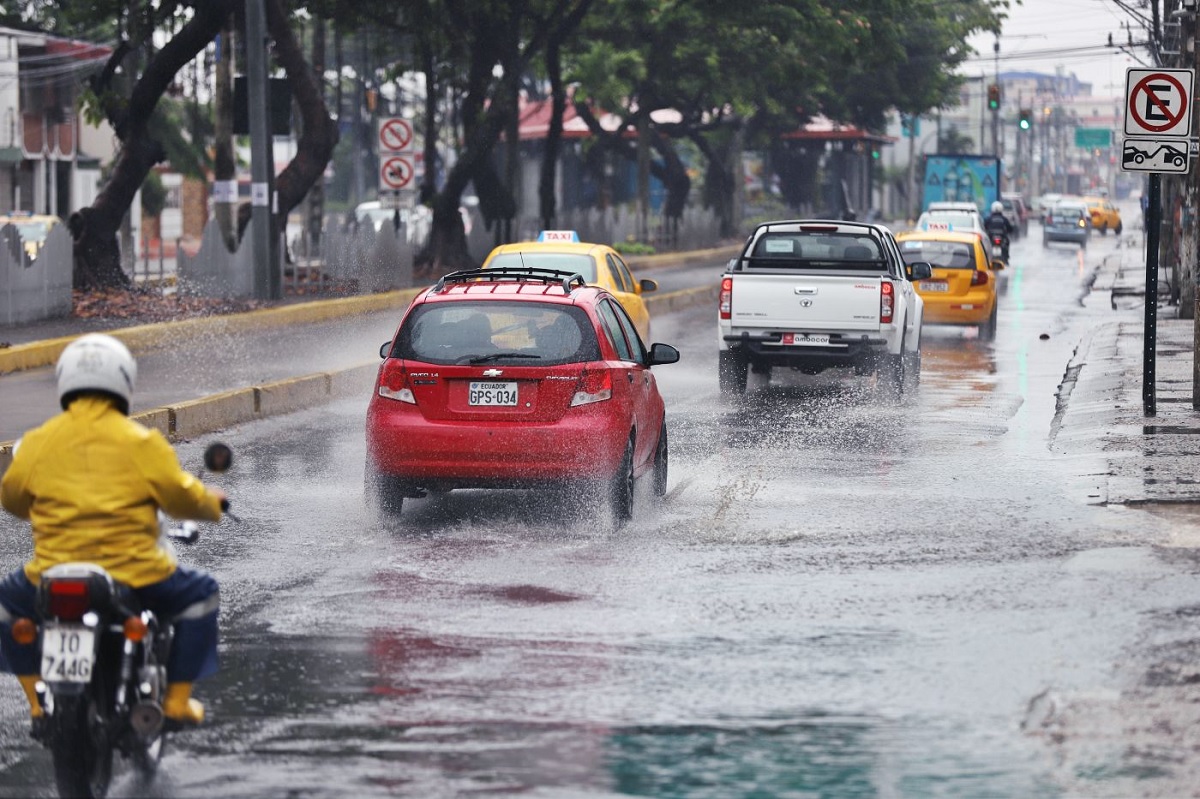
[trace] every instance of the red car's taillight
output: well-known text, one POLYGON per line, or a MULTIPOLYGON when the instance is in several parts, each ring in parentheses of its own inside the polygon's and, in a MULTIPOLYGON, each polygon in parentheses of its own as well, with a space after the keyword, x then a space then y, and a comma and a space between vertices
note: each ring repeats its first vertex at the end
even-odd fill
POLYGON ((971 282, 971 286, 978 286, 987 285, 989 280, 989 276, 987 272, 979 270, 975 270, 972 274, 971 282))
POLYGON ((726 277, 722 279, 719 296, 719 319, 731 319, 732 291, 732 278, 726 277))
POLYGON ((56 580, 50 584, 48 608, 49 614, 58 618, 70 620, 80 620, 89 608, 90 594, 87 582, 82 580, 56 580))
POLYGON ((612 398, 612 379, 610 370, 605 369, 600 371, 585 371, 580 377, 580 381, 570 403, 572 407, 604 401, 612 398))
POLYGON ((416 404, 416 399, 408 383, 407 373, 401 366, 399 361, 389 359, 384 365, 378 380, 378 394, 382 397, 410 404, 416 404))
POLYGON ((885 281, 881 283, 880 308, 880 319, 881 323, 888 324, 892 322, 894 309, 894 286, 889 282, 885 281))

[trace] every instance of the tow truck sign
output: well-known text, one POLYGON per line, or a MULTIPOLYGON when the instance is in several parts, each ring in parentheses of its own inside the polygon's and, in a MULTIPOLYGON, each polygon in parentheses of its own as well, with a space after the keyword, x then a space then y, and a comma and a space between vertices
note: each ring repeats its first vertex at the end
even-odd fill
POLYGON ((1191 135, 1191 103, 1195 71, 1191 69, 1127 69, 1125 131, 1127 136, 1181 138, 1191 135))

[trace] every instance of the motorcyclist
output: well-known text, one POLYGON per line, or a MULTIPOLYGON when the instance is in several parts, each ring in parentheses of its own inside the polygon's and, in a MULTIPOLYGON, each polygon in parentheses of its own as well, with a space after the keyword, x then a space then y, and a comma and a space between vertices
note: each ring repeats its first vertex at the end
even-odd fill
POLYGON ((1007 261, 1009 257, 1009 243, 1011 235, 1014 229, 1012 224, 1003 213, 1003 204, 999 201, 994 201, 991 206, 991 212, 985 221, 985 228, 993 239, 999 235, 1001 239, 1002 258, 1007 261))
POLYGON ((127 418, 136 377, 136 362, 126 346, 111 336, 89 333, 65 347, 56 365, 57 390, 63 412, 27 433, 15 446, 11 465, 0 481, 0 504, 15 516, 32 521, 33 558, 0 582, 0 668, 15 673, 29 701, 35 729, 43 713, 35 688, 41 676, 37 644, 19 645, 13 638, 10 625, 18 618, 35 618, 36 587, 44 571, 63 562, 84 561, 100 565, 117 581, 129 587, 142 606, 173 622, 175 636, 167 664, 168 683, 162 706, 166 718, 192 725, 203 721, 204 707, 191 697, 192 683, 217 671, 218 584, 209 574, 178 565, 171 551, 159 543, 158 509, 175 517, 219 521, 226 494, 207 487, 183 469, 164 435, 127 418))

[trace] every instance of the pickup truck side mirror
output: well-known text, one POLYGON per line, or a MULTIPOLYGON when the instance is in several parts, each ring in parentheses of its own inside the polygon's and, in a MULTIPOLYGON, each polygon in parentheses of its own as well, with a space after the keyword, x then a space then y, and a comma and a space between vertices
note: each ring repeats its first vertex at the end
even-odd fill
POLYGON ((932 277, 932 266, 927 262, 917 262, 912 264, 906 264, 906 274, 909 281, 918 281, 928 279, 932 277))
POLYGON ((734 271, 738 263, 739 258, 731 258, 726 265, 726 271, 734 271))
POLYGON ((661 343, 652 344, 646 360, 646 365, 651 366, 674 363, 680 359, 680 355, 677 349, 670 345, 661 343))

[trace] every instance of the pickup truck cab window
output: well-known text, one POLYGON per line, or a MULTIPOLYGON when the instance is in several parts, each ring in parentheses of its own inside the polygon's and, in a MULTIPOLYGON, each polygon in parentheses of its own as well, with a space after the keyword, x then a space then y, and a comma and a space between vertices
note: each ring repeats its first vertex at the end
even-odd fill
POLYGON ((755 243, 749 259, 750 268, 793 268, 800 264, 817 268, 848 269, 875 269, 886 271, 887 261, 882 253, 880 243, 870 236, 828 232, 824 230, 801 230, 795 231, 767 231, 755 243))

